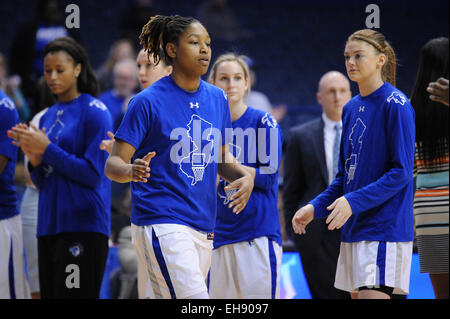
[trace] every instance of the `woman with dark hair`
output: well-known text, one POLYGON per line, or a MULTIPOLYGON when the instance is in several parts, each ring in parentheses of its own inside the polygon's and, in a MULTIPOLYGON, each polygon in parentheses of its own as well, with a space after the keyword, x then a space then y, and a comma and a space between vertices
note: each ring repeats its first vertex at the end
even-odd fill
POLYGON ((207 31, 199 21, 189 17, 157 15, 151 18, 143 28, 140 37, 144 49, 157 66, 161 59, 174 67, 171 75, 164 77, 136 95, 131 101, 116 134, 112 152, 106 163, 105 172, 110 179, 122 183, 130 183, 132 195, 131 231, 139 262, 148 275, 143 278, 143 272, 139 273, 138 281, 147 280, 148 276, 152 279, 149 294, 155 298, 181 298, 204 299, 209 297, 205 282, 211 260, 213 232, 216 218, 216 178, 218 173, 229 182, 227 189, 239 189, 232 197, 229 205, 237 215, 245 208, 253 187, 253 178, 236 160, 229 152, 225 136, 231 125, 227 96, 223 90, 202 80, 201 76, 207 72, 211 57, 210 37, 207 31))
POLYGON ((427 91, 430 82, 436 81, 440 78, 448 78, 449 72, 449 39, 443 37, 430 40, 423 48, 419 60, 419 67, 411 99, 416 115, 416 146, 414 174, 416 178, 416 191, 414 199, 414 209, 416 233, 416 238, 419 254, 421 272, 430 274, 436 298, 448 298, 449 284, 448 244, 449 236, 449 109, 437 101, 431 100, 427 91))
POLYGON ((85 50, 72 38, 64 37, 53 40, 44 48, 44 74, 46 82, 52 93, 57 96, 57 103, 49 108, 40 120, 39 128, 30 122, 31 130, 24 124, 16 125, 8 134, 23 151, 29 159, 29 168, 33 182, 39 190, 38 220, 37 231, 38 243, 39 277, 42 298, 98 298, 108 251, 108 239, 110 231, 110 182, 103 173, 107 152, 99 150, 98 146, 112 127, 112 121, 108 110, 104 104, 93 97, 99 89, 85 50))

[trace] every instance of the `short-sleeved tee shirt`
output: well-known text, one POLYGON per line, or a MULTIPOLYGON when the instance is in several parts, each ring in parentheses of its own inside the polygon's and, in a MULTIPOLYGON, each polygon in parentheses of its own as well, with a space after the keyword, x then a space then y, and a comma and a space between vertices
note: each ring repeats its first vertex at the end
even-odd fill
POLYGON ((226 144, 227 139, 232 133, 228 102, 225 92, 219 88, 201 80, 199 88, 194 92, 188 92, 179 87, 170 76, 166 76, 135 96, 130 102, 126 113, 116 133, 115 138, 126 142, 134 147, 136 151, 132 159, 142 158, 149 152, 157 152, 150 164, 151 175, 146 184, 131 182, 132 200, 131 222, 139 226, 164 223, 182 224, 203 232, 213 232, 216 216, 216 181, 220 147, 226 144))

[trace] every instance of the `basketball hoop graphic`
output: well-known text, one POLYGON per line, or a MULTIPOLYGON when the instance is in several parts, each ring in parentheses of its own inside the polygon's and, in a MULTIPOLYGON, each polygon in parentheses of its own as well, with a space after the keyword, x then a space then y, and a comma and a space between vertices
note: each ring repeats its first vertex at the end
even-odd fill
POLYGON ((204 164, 205 154, 201 153, 193 153, 192 156, 192 170, 194 173, 194 177, 196 182, 198 181, 202 181, 205 168, 205 162, 204 164))

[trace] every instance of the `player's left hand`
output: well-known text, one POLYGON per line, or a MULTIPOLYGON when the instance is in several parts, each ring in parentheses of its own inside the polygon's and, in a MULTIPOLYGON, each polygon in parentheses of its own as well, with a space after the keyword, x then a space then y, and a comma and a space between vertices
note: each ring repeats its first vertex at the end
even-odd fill
POLYGON ((329 230, 340 229, 345 223, 352 214, 352 209, 346 198, 343 196, 334 201, 331 205, 326 208, 332 211, 326 220, 329 230))
POLYGON ((114 134, 110 131, 108 131, 107 134, 110 139, 108 141, 107 139, 103 140, 102 141, 100 145, 100 149, 103 150, 107 151, 110 155, 111 154, 113 145, 115 141, 114 136, 114 134))
POLYGON ((254 180, 251 175, 247 175, 234 181, 225 187, 225 191, 234 189, 238 189, 238 191, 230 197, 230 203, 228 207, 233 209, 233 213, 238 214, 244 209, 249 199, 254 186, 254 180))
POLYGON ((41 130, 30 122, 31 131, 26 124, 20 123, 16 125, 10 130, 7 133, 9 137, 13 139, 16 146, 21 147, 25 151, 33 153, 39 155, 43 154, 50 143, 49 139, 45 133, 45 127, 41 130))

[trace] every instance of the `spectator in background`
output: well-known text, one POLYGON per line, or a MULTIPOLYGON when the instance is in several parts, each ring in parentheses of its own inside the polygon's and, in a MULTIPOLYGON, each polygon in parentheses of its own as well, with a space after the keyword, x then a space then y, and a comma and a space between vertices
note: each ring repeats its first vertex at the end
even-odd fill
MULTIPOLYGON (((280 105, 273 107, 267 95, 262 92, 251 89, 247 94, 244 100, 244 103, 249 106, 256 108, 265 112, 269 112, 275 119, 279 124, 287 112, 287 105, 280 105)), ((251 87, 253 88, 255 85, 257 77, 256 78, 255 64, 253 60, 247 57, 246 56, 245 61, 250 69, 250 73, 251 87)))
POLYGON ((110 49, 109 54, 107 59, 104 63, 96 72, 96 76, 99 83, 100 88, 100 92, 104 92, 113 88, 113 69, 117 62, 124 60, 130 59, 134 60, 136 56, 133 43, 128 39, 122 38, 113 43, 110 49))
MULTIPOLYGON (((298 209, 306 204, 327 188, 337 173, 337 161, 339 157, 340 133, 335 127, 343 127, 341 118, 344 105, 351 99, 350 82, 341 72, 331 71, 324 74, 320 79, 316 97, 318 102, 322 107, 322 117, 291 129, 290 140, 287 147, 285 156, 283 193, 285 221, 290 221, 298 209)), ((340 246, 340 230, 329 231, 324 219, 315 219, 309 226, 309 231, 303 237, 293 233, 291 224, 287 222, 286 231, 293 240, 300 255, 305 276, 313 299, 333 299, 350 298, 349 293, 334 288, 334 281, 340 246)))
POLYGON ((415 84, 412 92, 411 101, 416 113, 415 121, 416 125, 416 147, 414 171, 416 177, 416 189, 414 201, 415 233, 419 255, 421 273, 429 273, 436 299, 449 299, 449 266, 448 262, 449 222, 449 108, 443 106, 435 100, 429 98, 429 82, 442 78, 448 78, 449 72, 449 38, 437 38, 428 42, 422 49, 419 60, 419 66, 415 84))
POLYGON ((39 108, 39 95, 38 82, 39 78, 43 73, 43 49, 51 40, 64 36, 70 36, 76 39, 79 39, 78 33, 72 29, 67 29, 64 23, 63 9, 60 4, 60 0, 38 0, 36 8, 37 16, 35 21, 20 28, 13 38, 9 54, 9 74, 20 76, 21 82, 21 89, 31 109, 31 115, 35 114, 39 108))
POLYGON ((120 123, 125 107, 125 102, 128 102, 130 96, 134 95, 138 83, 136 63, 133 59, 126 59, 117 62, 113 69, 113 88, 101 94, 99 98, 108 108, 112 117, 114 132, 120 123))
POLYGON ((0 53, 0 90, 1 90, 14 101, 19 114, 19 117, 22 122, 27 122, 30 118, 30 109, 27 102, 20 89, 21 79, 17 74, 8 78, 7 65, 4 55, 0 53))

